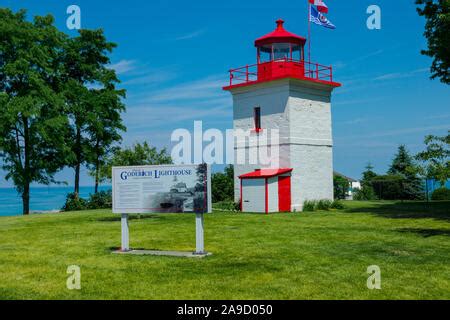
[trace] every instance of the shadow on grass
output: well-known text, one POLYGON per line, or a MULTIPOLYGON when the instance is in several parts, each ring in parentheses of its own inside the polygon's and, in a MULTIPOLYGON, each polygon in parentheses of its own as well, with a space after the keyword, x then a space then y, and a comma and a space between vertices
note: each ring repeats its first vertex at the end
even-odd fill
POLYGON ((426 238, 434 236, 439 236, 441 235, 450 237, 450 230, 440 229, 431 229, 411 228, 404 228, 400 229, 396 229, 396 231, 403 233, 414 233, 426 238))
MULTIPOLYGON (((145 214, 141 215, 129 215, 128 220, 138 220, 151 219, 158 220, 165 219, 161 216, 145 214)), ((121 216, 119 215, 111 217, 104 217, 96 219, 97 221, 102 222, 114 222, 121 221, 121 216)))
MULTIPOLYGON (((129 249, 132 250, 141 250, 158 251, 164 251, 158 248, 149 248, 133 247, 129 249)), ((105 250, 108 252, 113 252, 120 251, 121 249, 121 247, 109 247, 105 250)))
POLYGON ((351 213, 370 213, 387 218, 400 219, 411 219, 428 218, 450 222, 450 201, 440 202, 381 202, 373 202, 369 205, 362 207, 357 207, 345 209, 344 212, 351 213))

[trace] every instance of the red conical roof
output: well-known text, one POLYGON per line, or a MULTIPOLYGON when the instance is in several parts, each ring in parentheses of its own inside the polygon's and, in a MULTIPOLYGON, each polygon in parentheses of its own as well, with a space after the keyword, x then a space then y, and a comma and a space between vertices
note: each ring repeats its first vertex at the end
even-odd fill
POLYGON ((289 32, 285 30, 283 26, 284 22, 282 19, 276 20, 277 27, 274 31, 260 38, 255 41, 255 46, 260 47, 268 44, 277 43, 291 43, 299 45, 303 45, 306 41, 306 39, 302 37, 295 34, 289 32))

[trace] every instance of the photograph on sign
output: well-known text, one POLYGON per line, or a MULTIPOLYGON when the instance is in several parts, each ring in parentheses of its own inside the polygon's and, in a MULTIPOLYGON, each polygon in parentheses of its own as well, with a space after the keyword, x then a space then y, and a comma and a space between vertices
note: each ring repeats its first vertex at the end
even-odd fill
POLYGON ((113 213, 206 213, 211 212, 211 202, 210 173, 209 166, 205 164, 198 165, 171 165, 151 166, 117 167, 112 167, 113 213))

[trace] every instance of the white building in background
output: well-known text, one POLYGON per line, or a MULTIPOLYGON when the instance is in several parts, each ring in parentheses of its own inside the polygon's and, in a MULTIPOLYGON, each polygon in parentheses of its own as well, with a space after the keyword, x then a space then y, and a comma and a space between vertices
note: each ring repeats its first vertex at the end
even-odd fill
POLYGON ((348 188, 347 193, 346 200, 353 200, 354 193, 355 193, 357 189, 361 189, 361 182, 337 172, 334 172, 334 175, 340 176, 348 181, 348 188))
MULTIPOLYGON (((333 81, 332 67, 306 61, 304 51, 306 39, 285 30, 283 26, 284 20, 278 20, 276 30, 256 40, 255 45, 257 49, 257 64, 230 70, 230 84, 223 89, 230 91, 233 97, 234 129, 251 130, 251 134, 257 136, 274 129, 279 130, 279 140, 275 143, 269 140, 268 149, 279 148, 279 162, 277 167, 265 164, 242 164, 235 162, 235 200, 240 201, 243 211, 265 212, 292 211, 301 211, 305 200, 324 199, 333 199, 333 173, 331 101, 331 94, 334 88, 339 87, 339 83, 333 81)), ((243 149, 247 156, 254 148, 258 149, 262 145, 250 146, 247 140, 244 144, 235 143, 235 156, 243 149)))

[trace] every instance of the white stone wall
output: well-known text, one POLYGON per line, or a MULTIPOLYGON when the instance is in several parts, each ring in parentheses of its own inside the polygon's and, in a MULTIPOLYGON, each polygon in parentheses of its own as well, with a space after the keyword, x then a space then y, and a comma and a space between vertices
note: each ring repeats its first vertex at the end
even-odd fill
POLYGON ((279 207, 278 194, 278 177, 274 177, 267 179, 268 181, 268 212, 278 212, 279 207))
POLYGON ((333 199, 333 180, 332 127, 330 97, 331 92, 328 88, 324 88, 312 86, 305 86, 304 82, 296 81, 291 81, 290 90, 290 96, 288 101, 289 119, 291 120, 290 131, 290 157, 291 167, 294 168, 291 179, 292 205, 292 210, 302 210, 304 200, 333 199))
MULTIPOLYGON (((290 79, 285 79, 232 89, 231 91, 233 95, 234 129, 250 130, 254 128, 253 107, 261 107, 261 124, 263 129, 278 129, 280 136, 279 144, 280 158, 279 168, 293 168, 291 184, 292 198, 292 210, 302 210, 304 200, 323 199, 333 199, 332 135, 331 124, 330 87, 306 81, 290 79)), ((259 168, 266 168, 271 166, 248 164, 243 165, 235 164, 235 200, 238 201, 240 196, 240 182, 237 177, 242 174, 247 173, 259 168)), ((238 152, 243 150, 235 145, 235 161, 238 152)), ((246 144, 245 151, 248 156, 249 149, 248 144, 246 144)))

